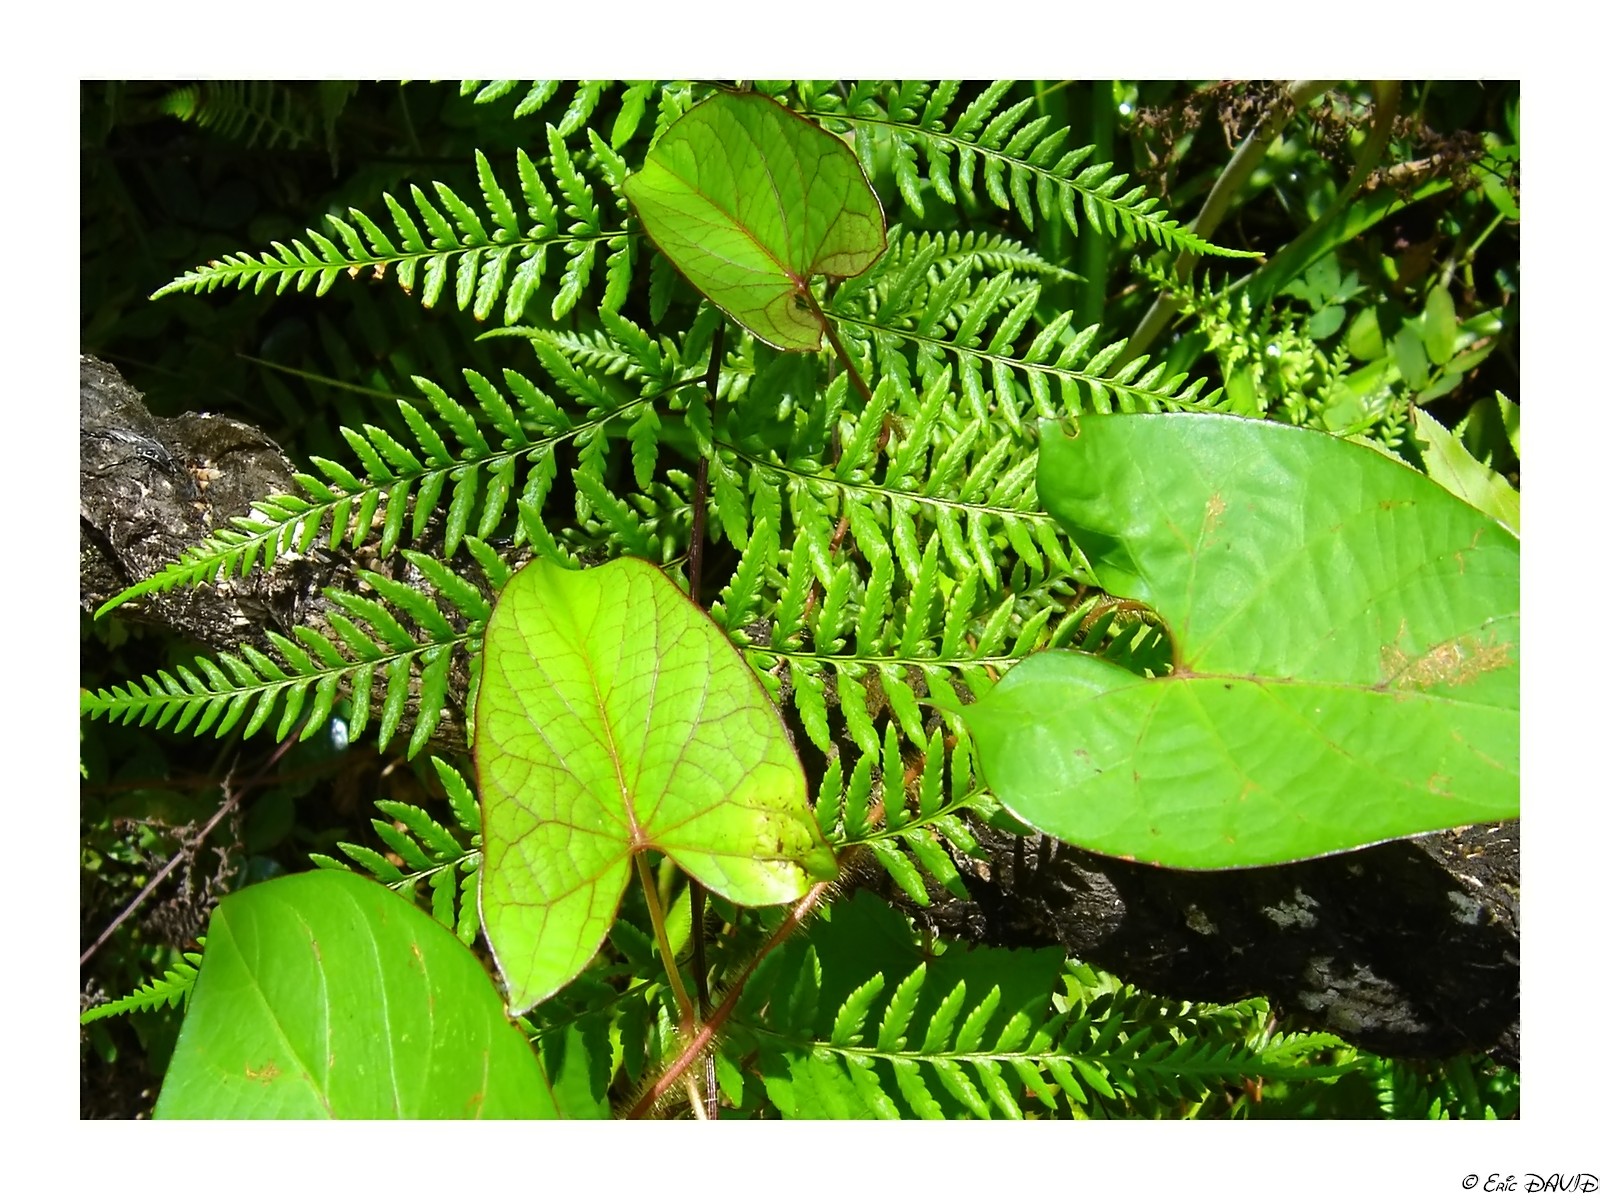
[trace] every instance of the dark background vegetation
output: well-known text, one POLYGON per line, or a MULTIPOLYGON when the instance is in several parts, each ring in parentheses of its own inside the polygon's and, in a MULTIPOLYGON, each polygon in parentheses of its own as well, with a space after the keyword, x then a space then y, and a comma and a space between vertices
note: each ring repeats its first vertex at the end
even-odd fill
MULTIPOLYGON (((197 410, 225 413, 266 431, 297 464, 316 454, 355 464, 338 427, 396 422, 388 397, 409 392, 411 374, 448 379, 467 366, 539 370, 527 345, 508 338, 487 351, 448 297, 431 311, 402 298, 392 280, 339 281, 326 296, 221 293, 147 298, 193 265, 292 238, 350 205, 381 214, 382 194, 437 180, 475 196, 474 149, 508 168, 518 146, 538 147, 574 90, 565 84, 537 115, 514 120, 515 95, 479 106, 455 84, 88 82, 81 87, 80 349, 114 363, 159 417, 197 410)), ((215 741, 96 722, 83 727, 79 946, 90 948, 146 882, 216 810, 226 784, 240 795, 240 809, 100 946, 81 971, 83 1004, 119 998, 193 948, 216 899, 245 883, 304 868, 337 840, 374 842, 367 819, 376 797, 427 803, 441 795, 429 769, 367 743, 339 746, 336 725, 273 762, 270 739, 215 741)), ((1390 336, 1447 271, 1460 320, 1499 307, 1503 324, 1488 355, 1427 410, 1452 428, 1501 392, 1519 399, 1516 328, 1520 271, 1517 222, 1499 219, 1480 170, 1488 149, 1516 144, 1516 82, 1407 83, 1383 181, 1401 192, 1443 178, 1451 185, 1396 211, 1338 248, 1337 264, 1360 284, 1325 344, 1336 347, 1365 308, 1390 336)), ((1175 218, 1189 220, 1273 92, 1272 85, 1225 82, 1039 85, 1040 103, 1159 195, 1175 218)), ((1365 90, 1348 84, 1294 119, 1211 241, 1273 254, 1309 225, 1350 177, 1353 135, 1369 117, 1365 90)), ((180 1019, 167 1010, 91 1024, 81 1051, 81 1116, 99 1118, 148 1116, 180 1019)), ((1153 296, 1117 244, 1042 246, 1089 281, 1061 283, 1054 302, 1105 324, 1105 341, 1129 335, 1153 296)), ((115 618, 96 622, 81 616, 81 684, 98 689, 184 661, 199 649, 115 618)), ((1153 350, 1216 377, 1202 339, 1180 322, 1153 350)), ((1468 446, 1516 480, 1518 461, 1487 423, 1466 428, 1468 446)), ((990 209, 958 215, 965 227, 1007 229, 1012 214, 990 209)), ((941 228, 953 214, 931 196, 923 225, 941 228)), ((1496 169, 1506 195, 1518 195, 1515 159, 1496 169)), ((603 98, 592 122, 609 130, 617 92, 603 98)), ((1210 263, 1213 285, 1251 263, 1210 263)), ((887 205, 896 205, 892 182, 878 181, 887 205)))

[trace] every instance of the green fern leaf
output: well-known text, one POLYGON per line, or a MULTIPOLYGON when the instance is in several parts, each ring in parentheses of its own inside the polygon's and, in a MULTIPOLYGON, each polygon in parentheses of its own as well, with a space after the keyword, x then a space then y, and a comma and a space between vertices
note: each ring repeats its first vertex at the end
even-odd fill
POLYGON ((878 972, 851 993, 839 1010, 828 1041, 834 1046, 841 1047, 858 1045, 862 1037, 862 1027, 869 1008, 883 989, 885 982, 884 973, 878 972))
POLYGON ((916 1064, 900 1059, 894 1059, 891 1065, 894 1076, 902 1094, 915 1115, 922 1120, 945 1120, 945 1114, 918 1072, 916 1064))
POLYGON ((938 1004, 930 1020, 920 1052, 926 1056, 944 1052, 958 1016, 965 1002, 966 982, 959 979, 955 986, 938 1004))
POLYGON ((426 851, 421 869, 426 869, 439 862, 461 859, 466 853, 450 833, 421 808, 397 801, 379 800, 375 806, 393 821, 404 824, 419 837, 426 851))
POLYGON ((1000 989, 997 984, 968 1014, 957 1035, 953 1050, 958 1054, 971 1054, 979 1048, 984 1031, 998 1009, 1001 1001, 1000 989))
POLYGON ((928 1061, 928 1065, 948 1092, 978 1117, 987 1119, 991 1116, 988 1106, 963 1069, 963 1064, 956 1060, 941 1058, 933 1058, 928 1061))
POLYGON ((156 1011, 164 1007, 176 1008, 186 1003, 201 964, 201 952, 183 953, 183 959, 171 967, 158 979, 141 984, 126 997, 87 1009, 80 1015, 80 1024, 84 1025, 108 1017, 136 1011, 156 1011))
POLYGON ((871 827, 869 816, 872 787, 871 762, 860 761, 852 770, 844 801, 843 814, 843 831, 846 839, 852 841, 864 839, 869 834, 871 827))
POLYGON ((897 986, 888 1003, 880 1023, 876 1046, 877 1050, 892 1052, 902 1050, 906 1044, 906 1034, 916 1007, 927 972, 926 963, 919 963, 897 986))
POLYGON ((392 270, 403 291, 413 292, 421 275, 421 303, 433 308, 453 279, 456 307, 485 321, 503 298, 505 323, 516 323, 540 281, 551 249, 564 249, 569 261, 551 314, 559 320, 582 295, 602 245, 607 247, 607 268, 618 280, 625 268, 613 268, 610 261, 628 254, 631 240, 622 228, 607 229, 592 186, 572 159, 565 142, 572 114, 598 97, 598 91, 581 89, 559 132, 549 126, 550 164, 567 205, 558 212, 532 158, 519 149, 518 169, 530 229, 525 233, 508 193, 481 152, 476 155, 482 210, 438 182, 432 187, 438 204, 414 184, 405 203, 386 193, 383 198, 393 235, 361 210, 349 209, 348 218, 329 218, 342 246, 315 229, 288 244, 274 242, 271 252, 233 254, 187 272, 157 291, 152 298, 183 292, 209 292, 219 287, 295 289, 325 293, 340 276, 356 277, 369 270, 379 278, 392 270))
POLYGON ((338 842, 337 845, 341 852, 365 870, 380 882, 391 885, 401 883, 404 878, 403 873, 383 856, 367 847, 352 843, 338 842))

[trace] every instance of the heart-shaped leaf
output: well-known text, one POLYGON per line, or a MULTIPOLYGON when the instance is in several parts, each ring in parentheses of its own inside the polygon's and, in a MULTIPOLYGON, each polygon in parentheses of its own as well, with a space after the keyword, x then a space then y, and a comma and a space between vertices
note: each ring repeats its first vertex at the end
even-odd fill
POLYGON ((782 723, 761 685, 723 633, 657 568, 640 560, 622 559, 590 570, 569 571, 543 560, 528 564, 507 583, 487 626, 476 716, 476 748, 483 815, 482 917, 515 1012, 523 1012, 573 979, 599 949, 614 920, 636 851, 658 849, 710 889, 743 906, 791 902, 837 868, 808 804, 805 776, 782 723))
POLYGON ((1042 432, 1039 498, 1080 544, 1108 592, 1143 602, 1163 617, 1173 637, 1174 671, 1151 679, 1077 651, 1044 652, 1021 663, 983 700, 965 711, 987 780, 1006 807, 1031 826, 1091 850, 1179 867, 1218 868, 1290 861, 1456 825, 1513 817, 1518 813, 1519 542, 1508 530, 1411 469, 1374 450, 1315 432, 1219 415, 1085 416, 1075 437, 1052 425, 1042 432))
POLYGON ((480 962, 447 929, 380 884, 348 872, 328 870, 290 876, 243 889, 223 900, 211 918, 204 958, 154 1114, 159 1118, 527 1118, 572 1115, 559 1106, 528 1041, 508 1022, 496 987, 480 962))
POLYGON ((624 182, 623 190, 655 244, 706 297, 761 339, 783 350, 819 350, 824 327, 807 302, 809 279, 818 274, 850 278, 866 270, 886 249, 886 234, 881 206, 852 150, 842 140, 769 99, 753 93, 720 93, 685 112, 658 141, 641 169, 624 182))

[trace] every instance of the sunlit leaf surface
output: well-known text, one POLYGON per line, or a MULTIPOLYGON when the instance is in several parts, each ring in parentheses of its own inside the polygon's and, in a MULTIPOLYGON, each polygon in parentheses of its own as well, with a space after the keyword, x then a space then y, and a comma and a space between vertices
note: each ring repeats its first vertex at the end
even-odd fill
POLYGON ((660 850, 703 884, 738 904, 754 906, 794 901, 818 878, 832 878, 835 861, 808 806, 805 776, 778 715, 760 684, 722 632, 656 566, 623 558, 592 570, 569 571, 541 559, 518 571, 501 595, 486 632, 476 729, 484 847, 482 910, 486 931, 507 984, 513 1011, 522 1012, 569 982, 598 950, 614 920, 636 850, 660 850))
POLYGON ((698 290, 762 340, 786 350, 818 350, 823 336, 822 322, 806 303, 803 294, 812 276, 854 277, 867 269, 887 247, 882 209, 853 152, 842 140, 762 95, 724 92, 690 109, 663 135, 640 170, 624 182, 623 190, 655 243, 698 290))
POLYGON ((1025 822, 1066 841, 1102 852, 1179 867, 1216 868, 1296 860, 1396 837, 1517 815, 1519 762, 1519 541, 1510 531, 1419 474, 1369 448, 1315 432, 1221 415, 1085 416, 1075 437, 1052 425, 1042 433, 1039 498, 1080 544, 1108 592, 1148 604, 1172 630, 1175 665, 1172 675, 1150 679, 1076 651, 1048 652, 1025 660, 965 716, 975 735, 985 775, 1003 803, 1025 822))
POLYGON ((502 999, 484 966, 449 930, 382 885, 353 873, 314 870, 246 888, 223 899, 211 920, 201 969, 155 1112, 157 1118, 554 1118, 570 1114, 554 1098, 535 1052, 506 1018, 502 999))

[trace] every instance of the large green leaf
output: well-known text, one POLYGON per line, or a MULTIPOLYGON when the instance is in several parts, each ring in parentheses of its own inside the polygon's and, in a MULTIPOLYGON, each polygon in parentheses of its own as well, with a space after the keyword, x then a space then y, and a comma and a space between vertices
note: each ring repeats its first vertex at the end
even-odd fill
POLYGON ((1042 432, 1039 498, 1080 544, 1106 590, 1154 608, 1171 630, 1175 666, 1170 676, 1149 679, 1080 652, 1049 652, 1027 659, 966 714, 987 780, 1006 807, 1031 826, 1088 849, 1177 867, 1216 868, 1290 861, 1417 833, 1518 814, 1519 542, 1502 525, 1377 451, 1316 432, 1216 415, 1087 416, 1075 437, 1052 425, 1042 432))
POLYGON ((887 247, 882 209, 853 152, 842 140, 769 99, 753 93, 721 93, 685 112, 658 141, 641 169, 626 180, 622 188, 655 243, 700 292, 764 341, 785 350, 819 350, 824 327, 807 302, 809 279, 818 274, 850 278, 866 270, 887 247))
POLYGON ((553 1098, 539 1061, 523 1036, 509 1023, 494 983, 478 960, 450 931, 380 884, 348 872, 318 871, 254 885, 224 899, 212 916, 201 969, 155 1111, 157 1118, 529 1118, 567 1115, 553 1098))
POLYGON ((709 888, 744 906, 797 900, 817 878, 832 878, 836 863, 807 804, 805 776, 780 719, 761 685, 725 636, 658 568, 639 560, 623 559, 590 570, 571 571, 537 560, 515 574, 500 597, 486 631, 476 721, 477 755, 483 818, 482 912, 485 929, 509 989, 512 1011, 523 1012, 576 977, 599 948, 613 922, 635 851, 658 849, 709 888))

